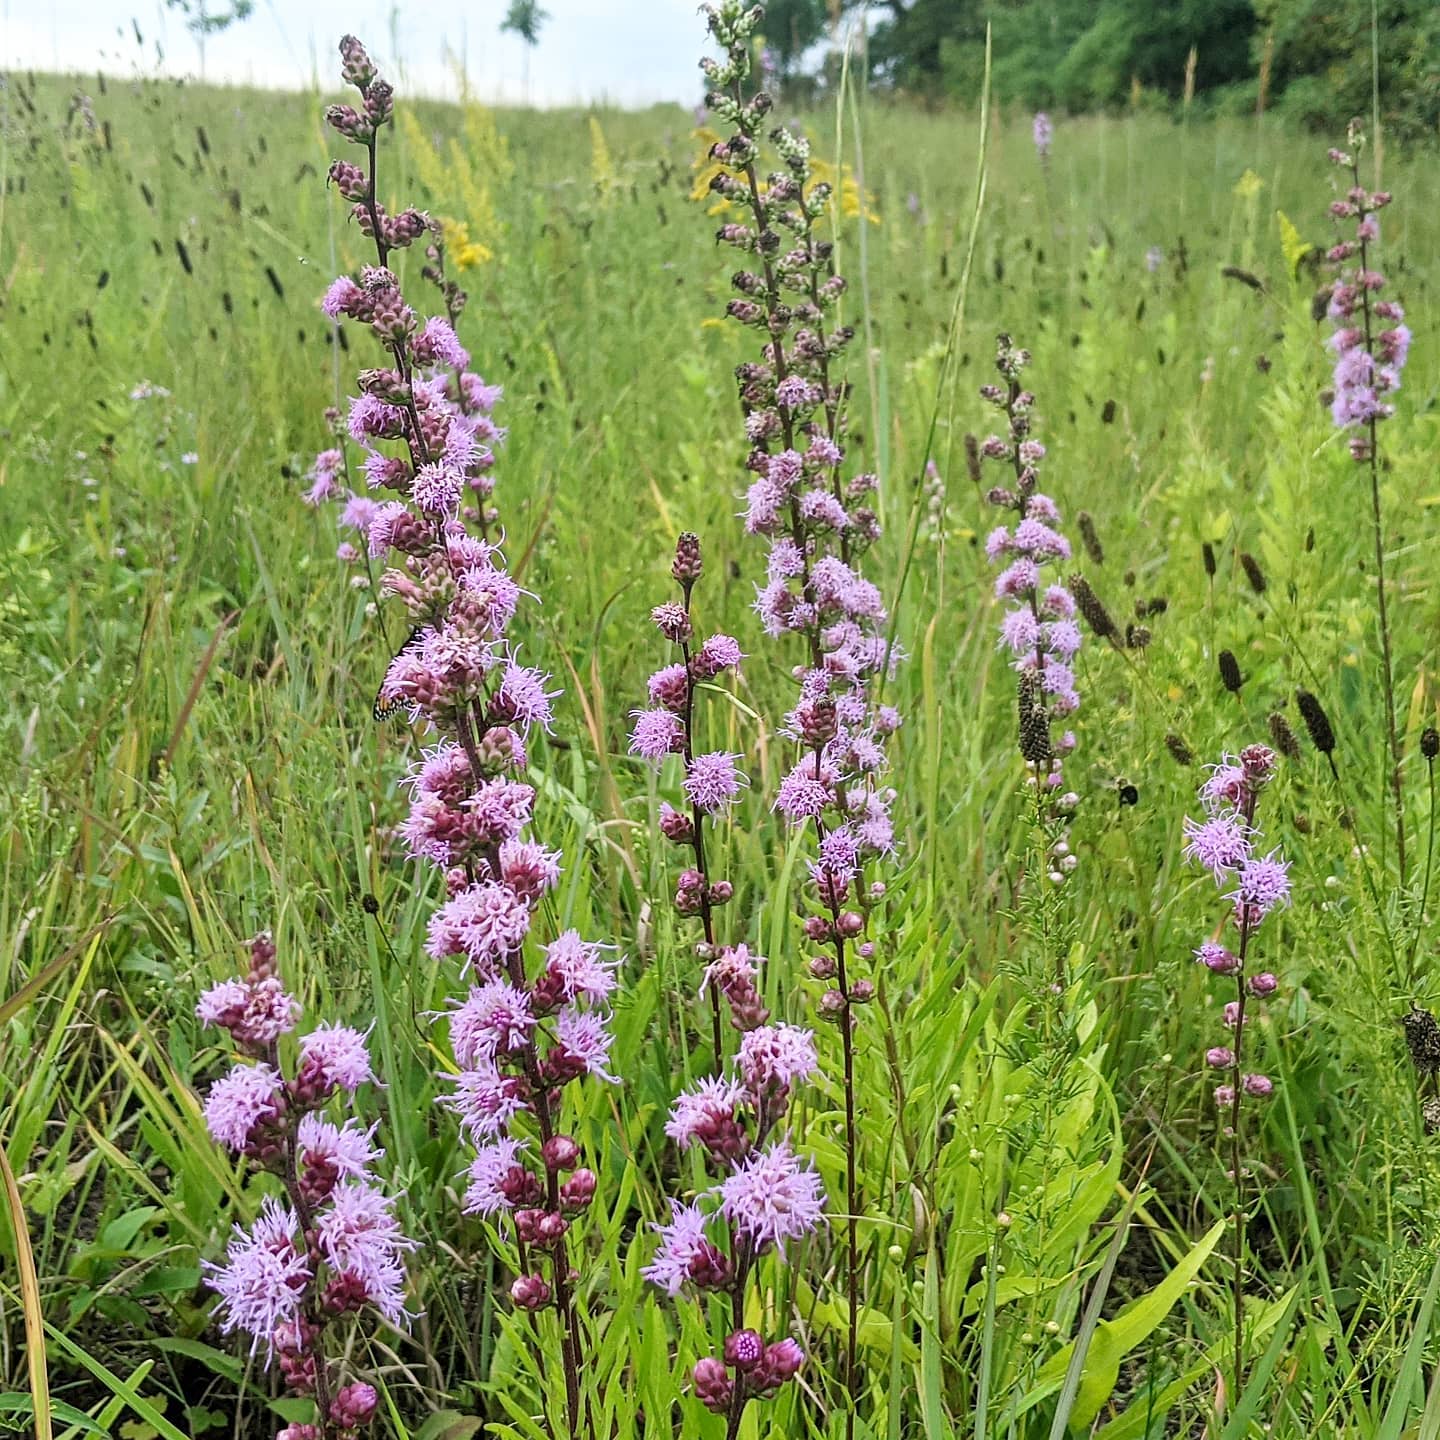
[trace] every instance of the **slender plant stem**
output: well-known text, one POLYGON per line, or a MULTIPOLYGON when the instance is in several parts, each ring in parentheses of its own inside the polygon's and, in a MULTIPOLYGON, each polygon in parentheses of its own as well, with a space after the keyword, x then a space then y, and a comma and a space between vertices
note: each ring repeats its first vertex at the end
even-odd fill
MULTIPOLYGON (((696 869, 701 878, 700 895, 700 915, 707 952, 707 964, 715 959, 717 951, 704 838, 705 812, 699 804, 691 801, 691 843, 696 869)), ((685 669, 685 705, 683 717, 683 758, 687 774, 694 760, 693 732, 696 682, 691 666, 691 654, 688 641, 682 641, 680 648, 685 669)), ((720 1075, 724 1064, 723 1034, 719 987, 713 983, 708 985, 713 1054, 712 1064, 715 1074, 720 1075)), ((688 621, 691 613, 692 584, 686 582, 683 586, 685 612, 688 621)))
POLYGON ((1428 784, 1428 811, 1426 855, 1419 909, 1416 916, 1414 934, 1407 959, 1406 974, 1407 989, 1413 990, 1415 979, 1415 962, 1424 929, 1432 877, 1435 846, 1436 808, 1437 794, 1434 759, 1427 755, 1428 784))
MULTIPOLYGON (((1232 1405, 1238 1404, 1243 1383, 1244 1365, 1243 1339, 1246 1217, 1243 1154, 1243 1048, 1247 995, 1246 959, 1252 930, 1247 906, 1240 910, 1240 940, 1236 973, 1236 1013, 1232 1048, 1230 1128, 1232 1178, 1234 1187, 1233 1231, 1233 1271, 1232 1275, 1234 1316, 1232 1405)), ((1242 813, 1247 830, 1252 826, 1258 795, 1253 791, 1247 794, 1242 813)))
MULTIPOLYGON (((1378 618, 1382 655, 1382 677, 1386 727, 1391 768, 1390 782, 1395 812, 1397 862, 1402 886, 1405 882, 1407 870, 1401 747, 1398 734, 1392 653, 1384 562, 1384 538, 1378 451, 1378 418, 1372 413, 1367 422, 1369 469, 1377 592, 1378 618)), ((1368 243, 1362 236, 1359 241, 1361 278, 1358 285, 1364 324, 1365 346, 1368 355, 1374 356, 1373 318, 1369 290, 1363 279, 1368 273, 1368 243)), ((1358 159, 1350 167, 1355 186, 1360 187, 1358 159)))

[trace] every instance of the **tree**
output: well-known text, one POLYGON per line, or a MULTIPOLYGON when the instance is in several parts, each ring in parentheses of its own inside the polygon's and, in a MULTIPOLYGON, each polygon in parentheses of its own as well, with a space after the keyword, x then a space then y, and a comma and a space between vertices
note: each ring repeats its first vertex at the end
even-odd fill
POLYGON ((214 10, 207 7, 207 0, 165 0, 167 8, 180 10, 186 17, 186 25, 195 39, 199 50, 201 79, 205 74, 206 39, 211 35, 220 33, 232 25, 249 17, 253 12, 253 0, 231 0, 230 4, 214 10))
POLYGON ((827 17, 826 0, 771 0, 766 6, 764 35, 767 46, 774 56, 780 76, 786 79, 794 74, 806 51, 824 35, 827 17))
POLYGON ((501 31, 516 34, 532 49, 537 45, 541 26, 550 18, 548 13, 538 4, 538 0, 511 0, 511 4, 500 26, 501 31))
POLYGON ((514 33, 525 43, 523 77, 522 82, 527 102, 529 97, 529 69, 531 53, 538 44, 539 32, 549 15, 536 0, 512 0, 500 27, 501 32, 514 33))

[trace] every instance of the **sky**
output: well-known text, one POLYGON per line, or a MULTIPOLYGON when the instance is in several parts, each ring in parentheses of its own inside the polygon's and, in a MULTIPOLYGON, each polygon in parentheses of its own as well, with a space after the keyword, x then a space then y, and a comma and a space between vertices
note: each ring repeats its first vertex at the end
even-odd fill
MULTIPOLYGON (((603 101, 632 107, 662 101, 696 102, 702 87, 696 64, 706 39, 696 0, 542 0, 549 16, 532 57, 517 37, 498 33, 508 0, 257 0, 251 17, 206 42, 205 79, 280 88, 309 88, 318 68, 328 88, 335 87, 335 46, 341 34, 352 30, 406 91, 450 98, 457 89, 447 52, 464 58, 472 92, 484 102, 556 105, 603 101)), ((200 54, 179 9, 168 9, 162 0, 0 0, 0 68, 200 76, 200 54)), ((225 8, 225 0, 210 0, 212 9, 225 8)))

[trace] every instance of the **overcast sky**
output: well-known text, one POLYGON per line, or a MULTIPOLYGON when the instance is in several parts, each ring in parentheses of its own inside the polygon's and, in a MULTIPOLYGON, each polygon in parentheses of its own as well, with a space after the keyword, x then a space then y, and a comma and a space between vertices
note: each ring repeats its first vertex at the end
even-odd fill
MULTIPOLYGON (((515 37, 498 33, 508 0, 256 0, 252 17, 206 42, 205 73, 209 79, 291 88, 308 87, 318 64, 327 83, 334 83, 337 38, 347 30, 356 33, 410 90, 441 96, 455 93, 446 48, 463 57, 475 93, 483 100, 517 102, 527 99, 525 45, 515 37)), ((697 0, 542 0, 550 16, 528 67, 529 100, 542 105, 606 99, 626 106, 669 100, 694 103, 702 85, 695 65, 706 39, 697 0)), ((199 75, 200 54, 179 10, 167 9, 162 0, 0 0, 0 70, 7 67, 199 75)), ((210 0, 212 9, 223 8, 226 0, 210 0)))

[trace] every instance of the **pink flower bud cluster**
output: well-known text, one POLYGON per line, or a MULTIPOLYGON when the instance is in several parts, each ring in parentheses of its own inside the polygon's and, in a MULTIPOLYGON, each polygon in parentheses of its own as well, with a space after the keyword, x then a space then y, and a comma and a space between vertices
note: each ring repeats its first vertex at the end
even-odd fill
POLYGON ((990 435, 979 447, 980 460, 1004 466, 1008 483, 989 489, 989 504, 1014 512, 1015 523, 994 528, 985 542, 988 559, 1005 567, 995 581, 995 596, 1009 605, 1000 625, 1000 648, 1010 651, 1019 680, 1019 740, 1021 752, 1037 780, 1050 790, 1059 791, 1064 783, 1062 759, 1076 747, 1076 735, 1068 728, 1055 737, 1052 726, 1076 712, 1080 702, 1072 666, 1082 641, 1073 594, 1062 584, 1046 580, 1046 566, 1058 566, 1071 558, 1071 544, 1060 530, 1061 516, 1055 501, 1038 490, 1039 470, 1047 451, 1032 435, 1033 394, 1022 388, 1020 378, 1031 357, 1002 333, 997 342, 997 367, 1004 384, 981 386, 981 396, 1006 416, 1006 435, 990 435))
POLYGON ((1232 1113, 1242 1097, 1265 1098, 1273 1092, 1273 1082, 1264 1074, 1243 1070, 1243 1038, 1249 1000, 1274 995, 1279 983, 1272 973, 1256 970, 1250 953, 1256 931, 1267 916, 1290 900, 1289 864, 1276 849, 1260 854, 1261 833, 1255 822, 1259 795, 1274 773, 1277 758, 1270 748, 1257 743, 1213 766, 1198 791, 1205 817, 1184 820, 1185 859, 1209 871, 1219 887, 1234 886, 1226 895, 1236 939, 1206 941, 1195 950, 1195 958, 1215 975, 1234 978, 1237 998, 1224 1006, 1225 1042, 1206 1051, 1206 1066, 1227 1073, 1214 1092, 1217 1106, 1232 1113))
POLYGON ((1412 337, 1399 302, 1379 297, 1386 283, 1384 275, 1374 268, 1374 250, 1380 240, 1379 213, 1393 201, 1390 192, 1371 191, 1359 182, 1358 155, 1365 142, 1357 121, 1350 124, 1348 151, 1330 150, 1331 162, 1347 173, 1351 182, 1342 197, 1332 202, 1329 211, 1340 227, 1353 222, 1353 230, 1345 232, 1326 256, 1336 268, 1336 279, 1330 290, 1328 314, 1336 327, 1327 345, 1335 354, 1331 407, 1335 425, 1353 432, 1348 446, 1356 462, 1368 461, 1372 455, 1376 424, 1394 414, 1394 406, 1384 398, 1400 389, 1400 376, 1408 357, 1412 337))
POLYGON ((321 1025, 299 1039, 299 1062, 287 1077, 277 1042, 296 1025, 301 1009, 280 983, 274 944, 264 933, 250 943, 251 963, 244 977, 219 983, 201 996, 196 1012, 207 1025, 225 1029, 246 1057, 212 1085, 203 1107, 207 1128, 217 1141, 282 1182, 286 1199, 268 1195, 250 1229, 236 1226, 223 1263, 203 1263, 206 1284, 221 1297, 217 1315, 221 1332, 248 1334, 251 1352, 261 1348, 291 1394, 315 1399, 321 1424, 290 1428, 326 1440, 346 1440, 372 1417, 376 1392, 360 1382, 336 1390, 323 1339, 331 1322, 369 1306, 394 1325, 407 1322, 405 1256, 416 1244, 404 1235, 374 1168, 384 1154, 374 1143, 374 1126, 366 1128, 351 1115, 336 1121, 327 1111, 335 1101, 348 1108, 360 1086, 374 1080, 365 1035, 347 1026, 321 1025))
MULTIPOLYGON (((796 1088, 818 1068, 812 1033, 785 1024, 757 1026, 744 1035, 730 1075, 706 1078, 679 1094, 665 1131, 681 1150, 699 1150, 717 1181, 688 1204, 673 1201, 670 1222, 655 1225, 660 1245, 643 1275, 670 1295, 718 1293, 729 1297, 731 1314, 741 1314, 755 1263, 765 1252, 808 1237, 823 1224, 825 1195, 815 1170, 796 1156, 788 1140, 771 1138, 784 1118, 796 1088)), ((735 1329, 724 1338, 719 1354, 700 1358, 692 1370, 693 1391, 706 1407, 722 1414, 752 1398, 766 1398, 799 1371, 805 1355, 789 1335, 770 1342, 751 1329, 735 1329)))
MULTIPOLYGON (((446 538, 477 522, 484 537, 499 519, 492 505, 496 452, 506 433, 490 418, 502 392, 469 370, 470 357, 453 329, 467 297, 444 276, 441 233, 425 214, 410 208, 392 217, 375 198, 373 181, 377 132, 390 118, 392 94, 367 58, 364 66, 350 70, 372 117, 359 122, 354 107, 331 106, 326 117, 341 135, 365 147, 365 166, 338 159, 331 165, 330 180, 348 201, 360 232, 376 243, 378 264, 334 280, 320 307, 330 319, 366 326, 389 353, 389 365, 361 371, 346 419, 331 411, 331 428, 337 443, 317 454, 305 499, 313 505, 339 502, 341 529, 355 534, 340 545, 337 558, 354 567, 399 552, 398 577, 439 611, 445 601, 428 592, 444 588, 451 565, 443 554, 446 538), (387 261, 391 250, 405 247, 429 235, 424 275, 440 288, 448 314, 422 319, 406 301, 387 261), (359 450, 352 463, 346 451, 350 444, 359 450)), ((344 44, 364 49, 350 36, 344 44)))

